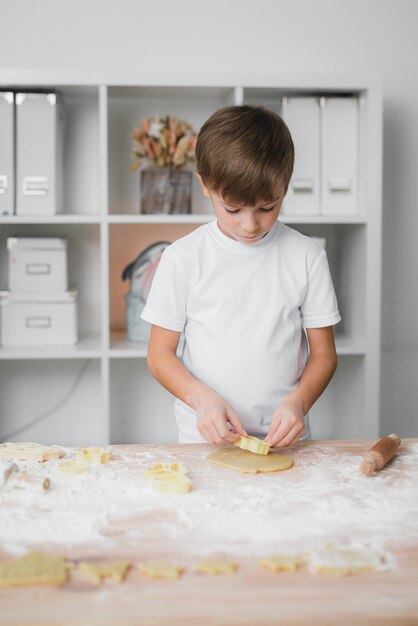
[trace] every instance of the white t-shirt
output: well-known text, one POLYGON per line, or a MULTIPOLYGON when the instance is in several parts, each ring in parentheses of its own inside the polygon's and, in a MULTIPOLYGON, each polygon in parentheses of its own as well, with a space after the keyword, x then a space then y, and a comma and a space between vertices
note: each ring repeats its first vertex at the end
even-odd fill
MULTIPOLYGON (((153 324, 174 331, 184 331, 184 365, 194 377, 215 390, 228 401, 237 414, 248 434, 263 437, 267 434, 273 413, 285 397, 297 387, 307 361, 308 345, 304 328, 332 326, 341 320, 324 248, 315 241, 278 221, 261 240, 253 244, 243 244, 223 234, 215 220, 173 243, 164 252, 154 278, 149 296, 141 318, 153 324)), ((183 443, 204 442, 196 427, 196 412, 182 401, 175 400, 175 413, 179 434, 179 441, 183 443)), ((306 415, 304 439, 310 438, 309 419, 306 415)))

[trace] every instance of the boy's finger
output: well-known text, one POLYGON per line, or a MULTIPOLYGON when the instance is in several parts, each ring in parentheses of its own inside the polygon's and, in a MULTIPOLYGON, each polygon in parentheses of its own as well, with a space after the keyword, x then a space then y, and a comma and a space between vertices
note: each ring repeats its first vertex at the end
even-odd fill
POLYGON ((300 435, 301 435, 301 431, 299 425, 295 425, 291 429, 286 436, 282 437, 280 441, 276 444, 276 447, 286 447, 291 445, 296 442, 300 435))
POLYGON ((273 435, 268 437, 268 441, 272 447, 277 446, 289 433, 293 429, 290 425, 285 422, 281 422, 278 426, 276 430, 273 435))
POLYGON ((238 434, 237 433, 232 431, 233 430, 228 430, 224 435, 223 433, 222 438, 226 441, 233 443, 242 437, 238 434))
POLYGON ((281 424, 281 422, 276 423, 278 424, 271 425, 267 435, 265 438, 266 442, 271 444, 272 446, 272 443, 281 424))
POLYGON ((224 418, 218 419, 215 423, 216 430, 221 441, 227 441, 232 443, 238 439, 241 435, 238 435, 228 428, 228 425, 224 418))
POLYGON ((247 436, 247 434, 242 425, 239 419, 234 413, 230 412, 228 415, 228 420, 229 422, 233 427, 236 433, 240 436, 247 436))

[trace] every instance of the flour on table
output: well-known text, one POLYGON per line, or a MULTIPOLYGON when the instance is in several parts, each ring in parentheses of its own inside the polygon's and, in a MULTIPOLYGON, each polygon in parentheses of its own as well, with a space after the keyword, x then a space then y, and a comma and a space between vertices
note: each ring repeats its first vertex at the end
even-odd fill
MULTIPOLYGON (((17 477, 0 488, 0 550, 8 553, 23 554, 29 550, 39 548, 81 555, 84 550, 99 550, 104 558, 117 548, 128 558, 132 550, 142 551, 145 546, 153 546, 149 558, 158 559, 170 552, 196 558, 213 556, 214 552, 236 557, 264 557, 274 554, 298 554, 327 542, 369 542, 390 548, 412 544, 418 540, 418 491, 416 485, 416 470, 418 458, 418 444, 403 445, 389 472, 382 471, 372 477, 365 477, 358 470, 362 456, 340 452, 336 464, 334 449, 319 443, 289 451, 296 463, 289 471, 271 474, 243 475, 212 464, 206 460, 207 448, 188 450, 180 447, 171 457, 163 446, 145 447, 132 453, 129 447, 113 447, 110 463, 92 465, 87 473, 70 476, 61 475, 57 459, 42 464, 32 461, 18 461, 19 467, 40 486, 47 476, 52 483, 48 491, 23 481, 21 486, 17 477), (155 493, 143 474, 148 466, 160 463, 183 463, 189 468, 194 490, 184 496, 155 493)), ((9 464, 0 461, 0 476, 9 464)), ((64 449, 70 457, 74 450, 64 449)))

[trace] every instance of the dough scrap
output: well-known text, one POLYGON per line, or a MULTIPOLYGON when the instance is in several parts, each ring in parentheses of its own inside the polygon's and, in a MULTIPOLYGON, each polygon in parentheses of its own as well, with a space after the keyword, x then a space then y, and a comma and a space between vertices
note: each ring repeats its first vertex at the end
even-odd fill
POLYGON ((260 565, 269 569, 275 572, 284 571, 294 571, 301 567, 303 563, 303 559, 301 557, 290 555, 272 555, 272 556, 263 558, 259 560, 260 565))
POLYGON ((53 459, 58 459, 64 456, 63 451, 37 443, 31 442, 6 442, 0 445, 0 458, 19 460, 32 460, 41 462, 53 459))
POLYGON ((105 578, 112 578, 115 582, 120 583, 122 582, 131 566, 131 563, 127 561, 116 561, 103 564, 100 564, 88 562, 80 562, 79 568, 92 583, 101 584, 105 578))
POLYGON ((103 464, 108 462, 110 458, 110 451, 106 451, 101 447, 87 447, 80 450, 76 451, 76 459, 80 461, 84 461, 90 464, 94 464, 98 463, 103 464))
POLYGON ((370 571, 375 571, 383 568, 384 558, 382 554, 364 545, 357 545, 326 543, 320 547, 307 552, 307 558, 309 566, 309 570, 313 573, 328 574, 336 576, 344 576, 361 572, 370 571))
POLYGON ((68 461, 64 461, 59 464, 59 469, 61 473, 68 475, 75 475, 83 473, 89 470, 90 464, 84 461, 74 460, 70 460, 68 461))
POLYGON ((144 477, 147 481, 157 476, 166 475, 175 472, 187 475, 189 472, 188 468, 183 464, 179 462, 173 463, 165 463, 161 462, 156 464, 149 467, 144 470, 144 477))
POLYGON ((248 473, 255 474, 259 473, 275 472, 288 469, 293 466, 293 459, 290 457, 277 452, 273 452, 266 456, 257 454, 232 446, 225 446, 208 455, 207 459, 211 462, 242 473, 248 473))
POLYGON ((226 560, 209 560, 202 561, 202 562, 195 566, 195 570, 205 574, 216 575, 232 574, 236 572, 238 565, 232 561, 226 560))
POLYGON ((235 445, 244 450, 247 450, 255 454, 268 455, 270 450, 271 444, 256 437, 247 435, 234 442, 234 446, 235 445))
POLYGON ((151 481, 151 486, 154 491, 161 493, 168 493, 178 495, 188 493, 191 489, 191 480, 186 475, 179 472, 171 472, 169 473, 165 473, 161 475, 154 476, 151 481))
POLYGON ((65 557, 45 554, 41 552, 30 552, 22 557, 0 564, 0 587, 13 586, 40 585, 60 585, 68 580, 68 573, 70 566, 66 561, 65 557))
POLYGON ((140 573, 146 576, 151 579, 178 579, 184 571, 186 569, 183 567, 179 567, 170 562, 162 561, 151 561, 145 564, 141 564, 138 566, 140 573))

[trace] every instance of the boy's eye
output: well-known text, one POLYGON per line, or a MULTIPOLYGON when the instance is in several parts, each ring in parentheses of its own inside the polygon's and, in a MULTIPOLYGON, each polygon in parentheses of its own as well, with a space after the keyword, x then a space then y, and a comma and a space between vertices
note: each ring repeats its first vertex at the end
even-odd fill
MULTIPOLYGON (((260 208, 259 211, 266 213, 270 212, 274 210, 274 207, 270 207, 272 208, 260 208)), ((240 209, 234 210, 226 209, 228 208, 224 207, 225 211, 230 214, 234 214, 239 212, 240 209)))

